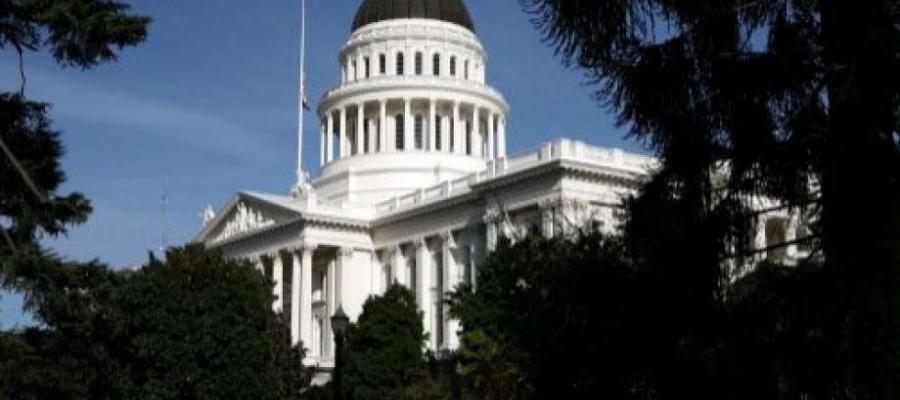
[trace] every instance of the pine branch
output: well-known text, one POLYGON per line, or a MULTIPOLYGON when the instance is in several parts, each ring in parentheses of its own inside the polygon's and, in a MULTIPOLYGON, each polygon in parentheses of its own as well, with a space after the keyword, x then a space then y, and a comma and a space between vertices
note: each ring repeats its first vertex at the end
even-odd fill
POLYGON ((40 190, 29 175, 28 173, 2 139, 0 136, 0 149, 6 156, 35 196, 43 203, 48 203, 48 196, 40 190))

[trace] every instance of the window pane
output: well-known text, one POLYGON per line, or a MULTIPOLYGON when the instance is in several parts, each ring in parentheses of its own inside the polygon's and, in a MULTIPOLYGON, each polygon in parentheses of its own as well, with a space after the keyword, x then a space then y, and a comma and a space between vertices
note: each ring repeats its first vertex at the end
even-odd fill
POLYGON ((450 72, 451 76, 456 76, 456 57, 451 57, 450 62, 450 72))
POLYGON ((440 76, 440 56, 439 54, 435 54, 433 58, 433 75, 436 76, 440 76))
POLYGON ((395 141, 397 150, 404 150, 404 138, 405 134, 404 129, 404 118, 402 114, 398 114, 395 118, 395 141))
POLYGON ((396 71, 397 71, 396 75, 404 75, 404 57, 403 53, 399 53, 397 54, 396 63, 396 71))
POLYGON ((442 151, 442 143, 441 118, 438 116, 436 116, 434 121, 435 139, 436 140, 435 147, 438 151, 442 151))
POLYGON ((387 74, 386 73, 386 56, 382 53, 379 57, 379 70, 381 75, 387 74))
POLYGON ((415 55, 415 74, 418 75, 422 75, 422 70, 423 58, 422 53, 418 52, 415 55))

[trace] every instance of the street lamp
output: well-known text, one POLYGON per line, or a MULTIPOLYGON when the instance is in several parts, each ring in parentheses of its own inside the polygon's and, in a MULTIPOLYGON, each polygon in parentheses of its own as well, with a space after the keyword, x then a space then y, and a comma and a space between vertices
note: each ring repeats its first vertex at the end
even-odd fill
POLYGON ((349 325, 349 319, 340 305, 331 319, 331 325, 334 337, 336 347, 335 352, 335 361, 333 373, 333 400, 343 400, 342 376, 343 358, 343 348, 346 331, 349 325))

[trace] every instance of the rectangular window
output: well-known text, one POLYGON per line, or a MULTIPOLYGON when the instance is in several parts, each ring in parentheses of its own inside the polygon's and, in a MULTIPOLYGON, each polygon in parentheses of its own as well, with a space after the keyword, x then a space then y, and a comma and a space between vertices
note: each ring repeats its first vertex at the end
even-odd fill
POLYGON ((436 76, 440 76, 440 56, 439 54, 435 54, 433 58, 433 75, 436 76))
POLYGON ((366 57, 364 60, 365 74, 365 78, 370 78, 370 61, 369 57, 366 57))
POLYGON ((418 75, 422 75, 423 67, 423 58, 422 53, 419 52, 415 54, 415 74, 418 75))
POLYGON ((370 139, 369 134, 370 132, 369 119, 364 119, 363 130, 363 142, 364 146, 362 150, 362 153, 368 153, 370 148, 370 139))
POLYGON ((404 57, 403 53, 398 53, 396 59, 396 75, 400 76, 404 75, 404 57))
POLYGON ((404 117, 402 114, 398 114, 395 118, 395 146, 397 150, 404 150, 405 144, 405 137, 404 117))
POLYGON ((435 147, 438 151, 442 151, 442 141, 441 120, 440 116, 435 116, 434 126, 435 134, 435 141, 436 139, 435 147))
POLYGON ((452 76, 456 76, 457 73, 456 68, 456 57, 451 57, 450 62, 450 75, 452 76))
POLYGON ((382 53, 379 57, 379 67, 380 75, 385 75, 386 73, 386 56, 382 53))

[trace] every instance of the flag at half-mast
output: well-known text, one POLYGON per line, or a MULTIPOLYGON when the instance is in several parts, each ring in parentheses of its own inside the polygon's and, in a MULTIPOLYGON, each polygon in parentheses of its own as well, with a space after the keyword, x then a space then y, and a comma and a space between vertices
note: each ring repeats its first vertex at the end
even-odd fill
POLYGON ((310 111, 307 93, 307 77, 305 72, 301 74, 300 90, 301 104, 303 110, 310 111))

